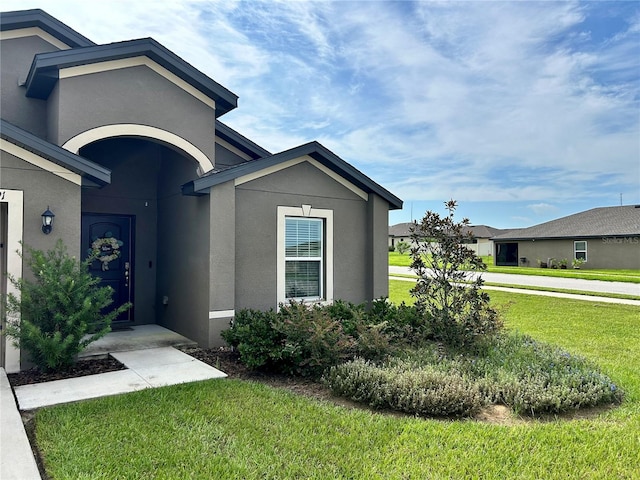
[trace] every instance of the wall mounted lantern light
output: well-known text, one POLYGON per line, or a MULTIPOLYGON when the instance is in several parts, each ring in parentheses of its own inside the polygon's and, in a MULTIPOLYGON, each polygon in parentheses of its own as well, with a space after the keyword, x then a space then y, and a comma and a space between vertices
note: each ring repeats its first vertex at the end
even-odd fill
POLYGON ((53 220, 55 216, 53 212, 51 212, 48 205, 47 209, 42 214, 42 232, 47 235, 52 232, 53 226, 53 220))

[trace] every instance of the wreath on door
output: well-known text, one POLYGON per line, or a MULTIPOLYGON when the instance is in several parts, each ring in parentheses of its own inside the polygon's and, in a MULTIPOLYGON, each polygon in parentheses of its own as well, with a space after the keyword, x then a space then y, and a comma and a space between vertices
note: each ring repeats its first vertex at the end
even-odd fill
POLYGON ((109 263, 114 260, 120 257, 122 253, 120 249, 123 245, 123 242, 114 238, 110 232, 106 232, 104 237, 94 239, 93 243, 91 244, 90 255, 91 255, 101 262, 102 271, 106 271, 109 270, 109 263))

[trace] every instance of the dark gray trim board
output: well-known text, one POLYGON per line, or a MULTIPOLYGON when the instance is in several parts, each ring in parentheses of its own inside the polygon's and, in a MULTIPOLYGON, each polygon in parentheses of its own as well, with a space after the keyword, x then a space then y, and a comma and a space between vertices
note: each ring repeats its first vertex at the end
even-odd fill
POLYGON ((47 99, 58 80, 58 73, 60 69, 141 56, 146 56, 183 80, 216 102, 216 117, 220 116, 237 107, 238 96, 210 78, 151 38, 145 38, 114 43, 39 54, 35 56, 26 80, 27 96, 42 99, 47 99))
POLYGON ((89 183, 85 186, 103 186, 111 183, 111 171, 99 165, 40 138, 4 120, 0 120, 0 137, 5 140, 11 143, 34 153, 39 156, 59 165, 79 175, 83 178, 83 185, 88 181, 89 183))
POLYGON ((404 202, 336 155, 318 142, 314 141, 271 156, 241 164, 224 170, 212 172, 200 178, 183 185, 182 190, 183 195, 204 195, 212 187, 248 174, 254 173, 272 166, 307 155, 311 157, 363 190, 368 193, 375 193, 387 201, 391 209, 401 209, 404 202))
POLYGON ((72 48, 79 47, 85 47, 94 45, 96 44, 39 8, 30 10, 5 12, 0 14, 0 31, 7 31, 34 27, 38 27, 72 48))
POLYGON ((218 136, 254 159, 270 156, 273 154, 272 153, 261 147, 220 121, 216 119, 216 135, 218 136))

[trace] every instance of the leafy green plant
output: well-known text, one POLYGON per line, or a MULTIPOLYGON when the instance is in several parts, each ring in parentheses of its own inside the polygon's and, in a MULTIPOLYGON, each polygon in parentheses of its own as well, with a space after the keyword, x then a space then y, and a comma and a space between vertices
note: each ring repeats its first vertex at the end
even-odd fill
POLYGON ((410 244, 404 241, 400 241, 396 246, 397 251, 401 254, 403 254, 407 253, 410 249, 410 244))
POLYGON ((324 380, 334 393, 379 409, 391 409, 407 413, 428 416, 469 416, 478 410, 482 405, 478 387, 456 371, 444 371, 433 365, 418 366, 409 360, 393 359, 382 367, 358 358, 351 362, 333 367, 328 372, 324 380))
POLYGON ((99 287, 100 279, 89 274, 89 266, 93 258, 81 262, 69 256, 63 243, 59 240, 53 249, 46 253, 23 245, 28 257, 23 256, 25 264, 32 272, 33 280, 25 277, 18 279, 8 277, 20 293, 19 297, 11 293, 6 296, 7 312, 7 335, 13 339, 15 345, 26 350, 37 367, 46 371, 64 370, 69 367, 84 348, 110 331, 111 321, 132 306, 128 303, 105 313, 105 309, 113 303, 111 287, 99 287))
POLYGON ((292 302, 281 307, 274 325, 276 331, 283 335, 285 339, 281 354, 281 366, 286 372, 304 376, 319 377, 327 367, 340 363, 353 356, 355 341, 351 335, 346 334, 339 321, 331 317, 326 309, 319 305, 306 305, 302 303, 292 302))
POLYGON ((229 329, 221 333, 226 342, 239 351, 242 362, 251 368, 267 369, 305 376, 320 376, 326 368, 358 355, 366 359, 381 360, 406 346, 415 345, 425 336, 425 325, 414 307, 403 304, 396 306, 383 298, 373 301, 367 310, 365 304, 356 305, 339 300, 329 305, 293 303, 281 305, 279 311, 262 312, 253 310, 241 310, 236 316, 229 329))
POLYGON ((222 338, 230 345, 237 349, 244 364, 253 369, 266 368, 276 368, 281 355, 282 345, 285 337, 274 328, 276 314, 272 309, 266 312, 250 309, 243 309, 238 312, 232 322, 230 328, 221 332, 222 338))
POLYGON ((481 290, 483 283, 482 276, 474 273, 486 270, 486 266, 473 250, 464 245, 472 242, 473 236, 468 227, 470 223, 467 217, 460 222, 453 220, 457 204, 453 199, 444 203, 448 214, 443 217, 434 212, 428 211, 420 222, 416 223, 412 230, 411 267, 419 277, 411 293, 416 299, 415 305, 418 310, 426 313, 425 320, 431 322, 433 335, 435 339, 453 346, 470 346, 483 337, 493 335, 501 329, 502 324, 497 312, 490 307, 488 294, 481 290))

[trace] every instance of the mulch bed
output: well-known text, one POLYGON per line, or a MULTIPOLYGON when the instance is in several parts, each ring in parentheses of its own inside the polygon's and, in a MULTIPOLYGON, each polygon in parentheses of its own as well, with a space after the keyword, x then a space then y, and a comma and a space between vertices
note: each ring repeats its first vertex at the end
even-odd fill
POLYGON ((102 373, 117 371, 127 369, 124 365, 110 356, 108 358, 80 360, 72 365, 70 368, 64 371, 48 372, 43 372, 34 367, 17 373, 12 373, 7 375, 10 383, 13 387, 78 377, 102 373))

